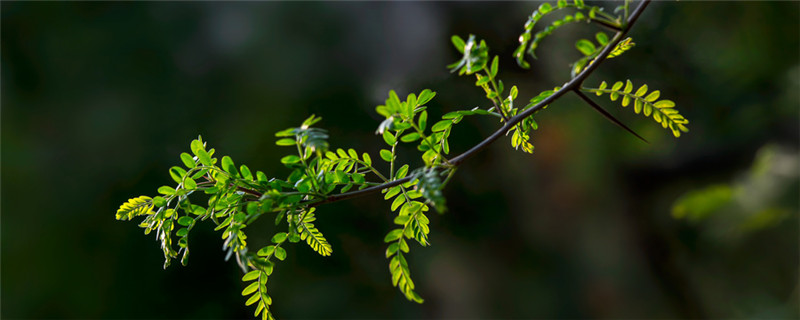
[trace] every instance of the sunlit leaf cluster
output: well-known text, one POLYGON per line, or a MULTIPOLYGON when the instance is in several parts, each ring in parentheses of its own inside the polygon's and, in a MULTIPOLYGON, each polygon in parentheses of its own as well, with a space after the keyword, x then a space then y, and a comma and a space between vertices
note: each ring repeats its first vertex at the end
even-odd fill
POLYGON ((688 128, 684 126, 690 122, 675 109, 675 103, 670 100, 659 100, 660 96, 660 91, 656 90, 648 92, 648 87, 645 83, 635 91, 633 83, 628 79, 624 84, 621 80, 617 82, 609 88, 607 83, 603 81, 598 88, 591 88, 585 89, 585 91, 594 93, 598 96, 608 94, 611 101, 615 101, 621 97, 621 103, 622 107, 626 107, 633 102, 634 110, 635 114, 642 114, 646 117, 652 116, 655 121, 661 124, 664 129, 669 128, 676 138, 680 136, 682 132, 689 132, 688 128))
MULTIPOLYGON (((513 54, 519 66, 528 69, 530 66, 523 55, 528 54, 536 58, 535 52, 542 40, 562 26, 570 23, 591 22, 617 29, 622 27, 621 22, 624 17, 616 17, 605 12, 602 7, 586 5, 583 0, 577 0, 571 1, 563 0, 559 0, 553 5, 547 2, 543 3, 529 16, 527 21, 524 26, 524 31, 519 37, 519 45, 513 54), (564 9, 571 9, 575 11, 573 14, 566 14, 560 19, 555 20, 549 25, 540 31, 533 33, 536 25, 541 19, 550 14, 554 14, 564 9)), ((627 9, 627 1, 623 7, 627 9)))
MULTIPOLYGON (((584 56, 572 64, 571 72, 571 76, 575 77, 587 67, 593 63, 597 57, 609 42, 610 41, 607 35, 603 32, 599 32, 594 36, 598 44, 597 47, 592 41, 585 39, 581 39, 576 42, 575 46, 584 56)), ((635 46, 635 44, 630 37, 618 42, 606 58, 618 57, 625 52, 635 46)))

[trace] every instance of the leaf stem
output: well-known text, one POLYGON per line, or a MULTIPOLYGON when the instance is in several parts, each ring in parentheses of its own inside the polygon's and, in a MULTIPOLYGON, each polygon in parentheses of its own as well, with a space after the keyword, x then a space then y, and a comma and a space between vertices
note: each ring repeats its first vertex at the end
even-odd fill
POLYGON ((494 78, 489 70, 484 65, 483 70, 489 78, 493 89, 496 95, 496 98, 490 99, 502 117, 503 121, 506 122, 509 120, 505 112, 502 108, 501 92, 498 91, 498 87, 494 78), (501 101, 499 107, 497 100, 501 101))

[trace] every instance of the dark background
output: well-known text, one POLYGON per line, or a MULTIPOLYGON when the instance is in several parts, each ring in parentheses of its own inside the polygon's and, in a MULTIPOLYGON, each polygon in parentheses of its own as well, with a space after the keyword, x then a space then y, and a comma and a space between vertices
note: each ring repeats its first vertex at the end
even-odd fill
MULTIPOLYGON (((271 3, 163 2, 3 2, 2 10, 2 184, 1 318, 248 318, 254 309, 244 306, 240 269, 224 259, 219 236, 207 225, 192 234, 190 265, 162 269, 162 254, 153 236, 144 236, 135 223, 114 221, 117 206, 136 195, 154 195, 158 186, 171 183, 167 170, 199 133, 221 154, 278 178, 289 173, 277 160, 290 150, 275 146, 274 131, 297 125, 312 113, 324 118, 320 125, 331 132, 330 145, 367 151, 376 159, 383 140, 372 134, 381 119, 374 111, 392 88, 403 95, 429 88, 439 93, 428 110, 435 119, 445 112, 488 105, 473 79, 450 74, 444 66, 460 58, 449 42, 450 35, 478 35, 501 57, 501 79, 520 88, 519 106, 539 92, 568 81, 568 64, 580 57, 573 46, 578 37, 592 37, 597 26, 566 26, 543 42, 531 70, 520 70, 510 57, 527 16, 539 5, 533 2, 271 3)), ((277 318, 798 318, 798 112, 800 104, 800 2, 703 2, 683 1, 651 3, 630 35, 638 45, 626 55, 605 62, 586 84, 627 79, 658 89, 690 120, 690 132, 676 140, 657 124, 599 96, 595 99, 651 142, 647 145, 614 126, 570 94, 539 114, 533 156, 512 149, 506 137, 464 164, 446 191, 450 212, 432 216, 431 248, 412 247, 411 270, 425 304, 408 303, 391 283, 381 240, 392 224, 388 204, 376 195, 320 207, 317 224, 334 247, 333 257, 320 257, 303 244, 289 247, 287 261, 279 263, 269 285, 277 318), (676 219, 671 216, 672 204, 684 194, 722 183, 736 189, 732 202, 704 218, 676 219), (753 167, 760 149, 764 158, 753 167)), ((498 127, 491 119, 467 119, 455 128, 451 144, 454 155, 466 150, 498 127)), ((265 243, 273 231, 268 218, 248 228, 253 247, 265 243)), ((401 159, 419 165, 419 158, 409 151, 401 159)))

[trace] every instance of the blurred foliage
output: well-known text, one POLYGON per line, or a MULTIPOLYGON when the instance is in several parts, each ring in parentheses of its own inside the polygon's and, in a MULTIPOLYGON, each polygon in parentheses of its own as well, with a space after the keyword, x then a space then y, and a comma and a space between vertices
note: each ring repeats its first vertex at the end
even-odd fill
MULTIPOLYGON (((378 154, 382 138, 368 135, 384 119, 372 112, 392 87, 402 94, 432 87, 438 94, 428 113, 471 108, 485 96, 468 81, 452 77, 444 66, 460 58, 447 41, 451 34, 476 34, 497 52, 506 83, 517 83, 520 99, 529 99, 569 79, 563 68, 583 56, 574 50, 575 39, 595 37, 573 24, 564 25, 547 37, 548 50, 538 50, 529 72, 518 68, 512 58, 521 24, 540 3, 510 2, 294 3, 2 2, 0 25, 0 100, 0 178, 2 318, 245 318, 253 314, 242 306, 240 272, 217 250, 194 251, 188 267, 162 270, 163 257, 152 240, 108 215, 133 194, 145 194, 171 177, 162 169, 177 165, 188 141, 200 134, 236 159, 273 176, 288 175, 273 133, 314 113, 325 118, 332 144, 378 154)), ((342 253, 324 258, 311 250, 289 249, 284 266, 272 275, 271 295, 283 297, 276 311, 286 318, 634 318, 677 317, 798 318, 798 185, 793 177, 778 198, 764 197, 758 208, 786 208, 783 218, 741 237, 720 237, 709 231, 731 211, 720 209, 699 222, 671 218, 672 203, 688 192, 723 183, 737 184, 761 147, 770 143, 797 154, 800 71, 800 4, 793 2, 653 2, 631 35, 637 42, 622 58, 608 60, 589 83, 626 78, 661 89, 662 95, 682 104, 682 114, 692 120, 692 132, 673 142, 659 127, 622 112, 618 117, 651 142, 647 145, 612 126, 576 99, 565 98, 537 117, 536 150, 532 157, 498 144, 465 163, 445 191, 449 215, 430 215, 433 247, 411 252, 419 291, 427 292, 425 305, 410 304, 390 286, 380 240, 393 224, 383 200, 365 198, 334 204, 315 214, 333 248, 342 253)), ((489 134, 496 125, 464 117, 471 130, 452 130, 449 148, 458 154, 489 134)), ((195 247, 219 247, 222 242, 212 228, 199 226, 191 232, 195 247)), ((252 225, 251 242, 268 243, 268 223, 252 225)))
POLYGON ((717 185, 689 191, 674 202, 672 210, 673 218, 686 219, 695 224, 705 222, 708 229, 728 229, 722 232, 739 236, 779 225, 785 219, 796 213, 797 182, 800 177, 800 155, 797 151, 771 144, 760 148, 751 167, 740 175, 734 183, 717 185))

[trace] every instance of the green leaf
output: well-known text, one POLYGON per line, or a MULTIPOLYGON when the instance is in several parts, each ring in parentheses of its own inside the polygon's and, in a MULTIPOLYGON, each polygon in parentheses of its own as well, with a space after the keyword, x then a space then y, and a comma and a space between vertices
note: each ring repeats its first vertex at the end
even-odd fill
POLYGON ((391 162, 393 156, 391 151, 385 149, 381 149, 379 153, 381 157, 381 158, 387 162, 391 162))
POLYGON ((197 188, 197 185, 195 181, 190 177, 186 177, 184 181, 184 187, 188 190, 193 190, 197 188))
POLYGON ((452 121, 450 120, 442 120, 435 123, 432 128, 431 127, 432 132, 439 132, 444 131, 452 126, 452 121))
POLYGON ((160 193, 166 195, 171 195, 175 194, 176 191, 175 188, 168 186, 162 186, 157 189, 157 191, 160 193))
POLYGON ((188 229, 186 228, 181 228, 176 232, 176 236, 181 237, 183 237, 187 235, 188 233, 188 229))
POLYGON ((413 133, 409 133, 401 137, 400 140, 404 142, 412 142, 417 140, 421 137, 420 136, 417 132, 411 132, 413 133))
POLYGON ((243 166, 240 166, 240 172, 243 178, 250 181, 253 181, 253 177, 252 173, 249 168, 245 165, 241 165, 243 166))
POLYGON ((183 168, 175 166, 174 166, 170 168, 169 173, 173 180, 178 183, 182 183, 181 182, 183 178, 187 173, 183 168))
POLYGON ((654 105, 655 107, 660 109, 663 108, 672 108, 676 105, 675 104, 673 101, 669 100, 661 100, 654 103, 654 105))
POLYGON ((162 207, 166 206, 166 199, 160 196, 157 196, 152 198, 152 204, 156 207, 162 207))
POLYGON ((199 150, 203 150, 205 149, 204 145, 200 139, 196 139, 192 141, 190 145, 190 149, 195 155, 199 155, 199 150))
POLYGON ((213 165, 212 160, 209 154, 203 149, 199 149, 197 154, 198 158, 203 165, 209 166, 213 165))
POLYGON ((276 247, 275 250, 274 254, 276 258, 282 261, 286 258, 287 254, 286 250, 284 248, 280 247, 276 247))
POLYGON ((414 110, 417 105, 417 101, 416 96, 414 93, 410 93, 407 97, 406 102, 407 109, 407 113, 408 115, 412 115, 414 110))
POLYGON ((420 130, 424 132, 426 128, 428 115, 427 112, 428 111, 422 111, 422 112, 419 117, 418 122, 418 126, 420 130))
POLYGON ((364 161, 367 165, 372 166, 372 162, 371 158, 368 153, 367 154, 366 152, 362 154, 362 157, 364 161))
POLYGON ((575 45, 578 50, 586 56, 588 56, 594 53, 596 49, 593 43, 588 40, 584 39, 581 39, 577 41, 575 45))
POLYGON ((313 114, 307 118, 302 124, 303 129, 304 128, 307 128, 322 120, 322 118, 321 117, 317 117, 313 114))
MULTIPOLYGON (((638 114, 642 111, 643 107, 641 100, 637 99, 635 99, 634 106, 634 110, 636 114, 638 114)), ((627 105, 628 101, 628 96, 625 96, 623 99, 623 103, 622 101, 623 106, 627 105)))
POLYGON ((338 155, 336 155, 336 153, 330 151, 326 151, 325 154, 325 155, 328 159, 335 160, 339 159, 338 155))
MULTIPOLYGON (((477 74, 477 80, 475 84, 477 86, 482 86, 487 84, 490 82, 491 78, 487 76, 483 76, 479 74, 477 74)), ((494 93, 493 90, 492 93, 494 93)))
POLYGON ((498 72, 499 68, 499 60, 498 56, 495 56, 491 64, 490 72, 491 78, 495 78, 498 72))
POLYGON ((426 165, 429 166, 433 165, 433 162, 437 156, 437 154, 434 150, 430 149, 432 150, 427 150, 424 154, 423 152, 422 158, 426 165))
POLYGON ((391 205, 391 210, 394 211, 399 207, 405 202, 405 197, 401 196, 397 196, 391 205))
POLYGON ((194 219, 191 219, 193 218, 186 216, 184 216, 178 219, 178 224, 184 226, 189 226, 193 224, 194 223, 194 219))
POLYGON ((335 174, 337 182, 341 184, 345 184, 350 182, 349 179, 348 175, 344 172, 340 171, 336 171, 335 174))
POLYGON ((255 303, 260 300, 261 296, 259 293, 255 293, 257 294, 253 294, 246 302, 245 305, 248 306, 249 306, 255 303))
POLYGON ((389 188, 384 197, 384 199, 388 200, 389 199, 400 193, 401 189, 401 186, 394 186, 396 187, 389 188))
POLYGON ((405 177, 408 171, 410 165, 406 164, 402 166, 396 171, 395 178, 396 179, 401 179, 405 177))
POLYGON ((395 254, 398 250, 398 243, 391 243, 387 248, 386 253, 386 257, 388 258, 395 254))
POLYGON ((396 229, 391 231, 385 236, 384 241, 385 242, 391 242, 396 240, 400 238, 403 234, 403 230, 401 229, 396 229))
POLYGON ((257 253, 258 256, 269 256, 273 254, 275 250, 276 246, 272 245, 268 246, 267 246, 260 249, 257 253))
POLYGON ((202 170, 201 170, 192 175, 192 179, 198 179, 202 177, 207 174, 209 170, 208 169, 204 169, 202 170))
POLYGON ((419 95, 417 103, 420 105, 425 105, 435 97, 436 93, 428 89, 424 89, 419 95))
POLYGON ((608 36, 604 33, 602 32, 598 32, 595 37, 596 37, 597 42, 601 45, 605 46, 609 41, 609 40, 608 36))
POLYGON ((463 39, 456 35, 451 36, 451 40, 453 44, 458 51, 463 54, 464 52, 465 43, 463 39))
POLYGON ((644 84, 636 91, 635 96, 637 97, 641 97, 645 95, 647 93, 648 87, 646 84, 644 84))
POLYGON ((287 155, 289 156, 285 156, 280 160, 281 162, 282 163, 287 165, 297 163, 301 160, 299 156, 295 155, 287 155))
POLYGON ((185 152, 181 153, 180 157, 183 163, 186 167, 191 169, 192 168, 196 167, 196 165, 195 161, 191 155, 185 152))
POLYGON ((271 240, 272 242, 277 244, 281 243, 285 241, 288 235, 287 233, 283 232, 282 232, 274 235, 271 240))
POLYGON ((359 159, 357 152, 355 150, 351 148, 352 149, 348 149, 348 154, 351 159, 359 159))
POLYGON ((396 143, 396 139, 394 135, 389 132, 389 130, 385 130, 382 135, 384 140, 388 145, 392 146, 396 143))
POLYGON ((542 13, 540 14, 546 14, 552 11, 552 7, 549 3, 545 2, 546 3, 543 3, 539 6, 538 11, 542 13))
POLYGON ((648 102, 652 102, 656 101, 659 97, 660 95, 660 91, 658 90, 656 90, 651 92, 643 99, 648 102))
POLYGON ((259 283, 260 282, 256 281, 247 286, 242 292, 242 296, 246 296, 254 292, 258 289, 259 283))
POLYGON ((284 138, 277 141, 276 140, 276 145, 281 146, 292 146, 296 145, 296 139, 284 138))
POLYGON ((625 87, 623 91, 625 92, 623 93, 631 93, 633 88, 633 85, 631 81, 627 79, 625 87))
POLYGON ((401 107, 399 99, 395 91, 394 90, 390 90, 389 94, 389 98, 385 101, 385 106, 388 110, 388 114, 392 114, 399 113, 401 112, 400 107, 401 107))
POLYGON ((411 221, 411 216, 409 215, 399 215, 394 219, 394 223, 400 225, 405 225, 410 219, 411 221))
POLYGON ((224 156, 222 159, 222 166, 223 170, 224 170, 233 176, 239 175, 238 174, 238 172, 232 160, 229 156, 224 156))
POLYGON ((247 273, 242 277, 242 281, 250 281, 254 280, 258 278, 260 274, 260 271, 258 270, 254 270, 247 273))

